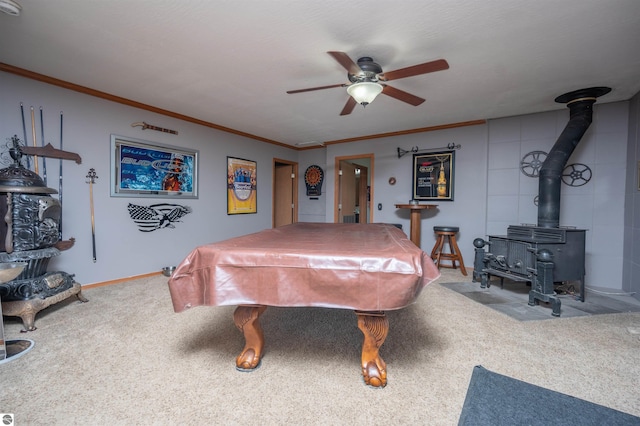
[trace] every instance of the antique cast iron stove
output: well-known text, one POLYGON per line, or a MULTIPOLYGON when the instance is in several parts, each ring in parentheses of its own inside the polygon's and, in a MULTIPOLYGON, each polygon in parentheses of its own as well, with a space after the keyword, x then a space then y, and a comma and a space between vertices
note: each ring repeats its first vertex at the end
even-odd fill
POLYGON ((34 330, 35 315, 39 311, 72 295, 76 295, 79 300, 86 301, 81 292, 81 286, 75 282, 72 275, 62 271, 48 272, 47 268, 51 258, 60 254, 60 250, 55 246, 62 247, 59 235, 59 224, 61 217, 61 209, 60 202, 49 195, 58 191, 47 187, 37 174, 23 167, 20 163, 21 154, 16 146, 10 150, 15 162, 11 166, 0 170, 0 217, 5 219, 0 222, 0 263, 25 262, 26 268, 13 280, 0 284, 0 296, 4 316, 20 316, 27 331, 34 330))
POLYGON ((475 253, 473 280, 481 282, 481 288, 489 287, 491 275, 518 281, 531 282, 532 288, 529 293, 529 305, 535 305, 540 301, 551 302, 553 316, 560 316, 561 303, 556 295, 554 283, 573 281, 580 281, 580 300, 584 302, 585 296, 584 276, 585 272, 585 230, 559 226, 561 177, 564 167, 592 121, 592 106, 597 98, 611 92, 609 87, 595 87, 567 93, 556 98, 555 102, 566 103, 570 111, 570 119, 545 160, 539 172, 538 217, 537 226, 529 225, 510 225, 505 236, 489 236, 489 242, 480 238, 474 239, 475 253))

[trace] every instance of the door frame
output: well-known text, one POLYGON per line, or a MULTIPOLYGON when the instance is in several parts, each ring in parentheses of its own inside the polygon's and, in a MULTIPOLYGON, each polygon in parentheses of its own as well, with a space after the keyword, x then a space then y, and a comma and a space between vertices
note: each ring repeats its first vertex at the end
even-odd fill
POLYGON ((276 179, 276 168, 277 164, 286 164, 292 166, 292 172, 294 176, 291 180, 292 186, 292 202, 293 206, 292 217, 292 223, 296 223, 298 219, 298 163, 293 161, 273 157, 272 170, 273 175, 272 182, 272 227, 275 227, 275 213, 276 206, 275 197, 277 184, 276 179))
POLYGON ((375 155, 371 152, 366 154, 361 154, 346 156, 336 156, 334 159, 334 168, 335 172, 334 179, 334 223, 338 223, 339 219, 339 213, 338 209, 340 192, 339 187, 339 182, 340 162, 345 161, 361 159, 369 159, 368 174, 369 174, 368 179, 370 183, 370 196, 368 204, 369 218, 368 223, 373 223, 374 219, 374 211, 373 207, 374 193, 374 161, 375 155))

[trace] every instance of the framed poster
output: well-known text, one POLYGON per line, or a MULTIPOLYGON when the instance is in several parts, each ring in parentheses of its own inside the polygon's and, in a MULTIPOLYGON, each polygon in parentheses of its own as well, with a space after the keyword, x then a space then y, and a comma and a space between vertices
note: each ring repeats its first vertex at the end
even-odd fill
POLYGON ((240 214, 257 213, 257 165, 255 161, 231 157, 227 157, 227 215, 240 214))
POLYGON ((423 154, 414 154, 413 159, 413 191, 412 199, 419 200, 454 201, 454 175, 455 151, 443 151, 423 154))
POLYGON ((176 198, 198 198, 197 170, 198 166, 198 151, 164 145, 122 136, 111 135, 111 196, 130 197, 176 198))

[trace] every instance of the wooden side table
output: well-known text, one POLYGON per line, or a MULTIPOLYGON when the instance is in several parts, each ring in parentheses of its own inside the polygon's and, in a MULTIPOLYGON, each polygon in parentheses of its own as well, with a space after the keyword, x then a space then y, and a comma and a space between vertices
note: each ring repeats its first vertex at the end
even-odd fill
POLYGON ((421 231, 421 214, 422 210, 430 209, 438 207, 434 204, 396 204, 395 207, 401 209, 411 209, 410 220, 410 239, 416 246, 420 247, 421 231))

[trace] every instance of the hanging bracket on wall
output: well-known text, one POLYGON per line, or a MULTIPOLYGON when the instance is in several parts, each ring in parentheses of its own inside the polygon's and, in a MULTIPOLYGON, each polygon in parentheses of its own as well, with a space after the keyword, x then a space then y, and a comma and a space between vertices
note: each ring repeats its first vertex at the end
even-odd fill
POLYGON ((445 147, 433 148, 419 149, 416 145, 409 150, 405 150, 399 147, 397 149, 398 154, 398 158, 400 158, 409 152, 414 153, 419 153, 433 151, 437 151, 446 149, 453 150, 457 149, 461 149, 461 144, 456 144, 450 143, 445 147))
POLYGON ((144 130, 149 129, 172 134, 177 135, 178 131, 160 127, 148 124, 145 122, 137 122, 130 125, 133 127, 141 127, 143 131, 144 130))

